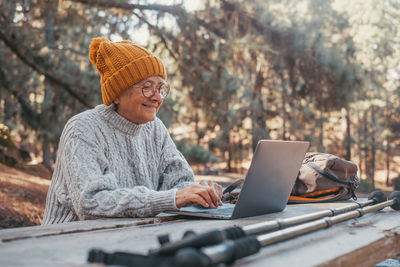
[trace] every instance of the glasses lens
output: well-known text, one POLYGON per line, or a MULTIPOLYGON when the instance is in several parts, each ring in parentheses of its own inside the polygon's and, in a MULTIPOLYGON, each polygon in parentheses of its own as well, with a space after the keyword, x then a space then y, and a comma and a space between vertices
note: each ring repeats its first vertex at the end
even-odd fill
POLYGON ((159 89, 159 93, 162 98, 164 98, 168 95, 169 91, 169 86, 167 84, 163 84, 159 89))
MULTIPOLYGON (((144 84, 146 85, 142 86, 142 92, 145 97, 150 98, 155 95, 156 87, 152 84, 144 84)), ((158 89, 159 94, 162 99, 164 99, 168 94, 170 89, 168 84, 162 84, 158 89)))
POLYGON ((144 96, 146 97, 150 97, 153 96, 153 92, 154 90, 152 86, 144 86, 143 88, 142 86, 142 91, 144 96))

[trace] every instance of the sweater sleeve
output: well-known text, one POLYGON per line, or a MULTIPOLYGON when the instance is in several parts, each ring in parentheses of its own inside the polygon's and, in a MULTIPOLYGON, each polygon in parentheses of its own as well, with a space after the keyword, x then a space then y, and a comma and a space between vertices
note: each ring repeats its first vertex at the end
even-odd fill
POLYGON ((110 170, 108 161, 96 138, 85 138, 83 134, 75 133, 71 127, 69 134, 67 129, 66 137, 61 145, 65 146, 59 150, 63 153, 59 155, 61 172, 67 186, 72 203, 76 213, 80 220, 89 219, 93 217, 146 217, 153 216, 158 213, 167 210, 175 209, 175 197, 176 189, 172 189, 164 191, 159 191, 151 190, 144 186, 136 186, 132 188, 125 188, 118 185, 115 175, 110 170))
POLYGON ((180 151, 176 147, 176 146, 163 123, 159 121, 161 125, 163 136, 162 148, 160 164, 160 180, 161 190, 168 190, 172 188, 181 189, 195 183, 194 178, 194 174, 191 168, 186 160, 180 151))

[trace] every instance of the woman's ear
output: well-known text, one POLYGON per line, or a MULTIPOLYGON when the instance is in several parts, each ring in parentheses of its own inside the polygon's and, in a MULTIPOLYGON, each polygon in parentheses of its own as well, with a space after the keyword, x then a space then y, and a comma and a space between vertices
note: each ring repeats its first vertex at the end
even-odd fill
POLYGON ((120 100, 118 96, 113 102, 113 103, 118 105, 120 102, 120 100))

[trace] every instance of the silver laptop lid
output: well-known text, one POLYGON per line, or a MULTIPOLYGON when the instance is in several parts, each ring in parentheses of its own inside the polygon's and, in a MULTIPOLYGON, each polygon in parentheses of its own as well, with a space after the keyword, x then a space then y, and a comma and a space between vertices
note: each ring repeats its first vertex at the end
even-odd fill
POLYGON ((308 148, 310 142, 292 141, 260 140, 254 153, 251 165, 247 174, 246 179, 232 215, 232 219, 259 215, 262 214, 281 211, 285 208, 303 159, 308 148))

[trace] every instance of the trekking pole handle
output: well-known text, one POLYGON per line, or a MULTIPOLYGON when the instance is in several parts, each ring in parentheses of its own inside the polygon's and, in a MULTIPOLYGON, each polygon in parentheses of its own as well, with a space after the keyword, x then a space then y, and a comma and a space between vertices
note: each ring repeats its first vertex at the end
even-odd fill
POLYGON ((181 240, 171 243, 167 243, 156 250, 150 252, 150 254, 161 254, 163 255, 172 254, 181 249, 186 248, 199 248, 212 245, 221 243, 228 239, 235 239, 246 236, 244 232, 241 227, 234 226, 223 230, 215 230, 201 234, 196 235, 196 234, 186 237, 181 240))
POLYGON ((188 248, 178 251, 174 259, 174 263, 178 266, 205 267, 208 266, 212 266, 223 263, 226 264, 231 264, 237 260, 248 256, 257 253, 261 249, 261 245, 256 236, 247 236, 242 238, 234 240, 228 240, 220 244, 203 248, 199 250, 188 248))

